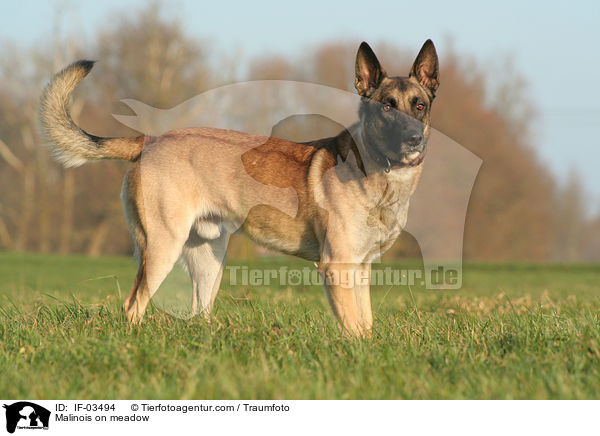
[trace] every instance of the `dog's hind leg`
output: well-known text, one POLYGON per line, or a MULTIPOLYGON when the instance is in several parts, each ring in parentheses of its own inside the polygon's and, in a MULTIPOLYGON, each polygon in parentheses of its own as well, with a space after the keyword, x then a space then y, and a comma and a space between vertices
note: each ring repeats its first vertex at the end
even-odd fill
POLYGON ((181 254, 184 244, 188 238, 193 222, 193 217, 188 209, 184 207, 177 208, 173 206, 172 198, 178 193, 172 186, 156 184, 141 185, 141 169, 139 165, 134 165, 126 176, 122 191, 122 197, 126 217, 135 242, 140 263, 137 276, 129 296, 123 306, 124 311, 131 322, 137 322, 141 321, 147 305, 152 297, 168 274, 181 254), (157 189, 160 185, 160 193, 152 190, 157 189))
POLYGON ((144 255, 140 254, 138 270, 136 277, 133 284, 129 295, 123 304, 122 309, 124 313, 127 313, 131 305, 131 302, 135 300, 136 295, 141 284, 145 269, 145 260, 144 255))
POLYGON ((146 252, 146 234, 143 217, 140 213, 140 204, 136 201, 137 197, 140 177, 139 176, 139 167, 135 164, 127 174, 124 179, 121 195, 125 215, 134 244, 136 256, 139 262, 138 271, 129 295, 123 304, 122 309, 124 313, 128 312, 133 301, 135 301, 138 290, 142 284, 142 280, 145 274, 146 252))
POLYGON ((201 313, 206 316, 210 315, 220 284, 224 268, 229 234, 224 232, 218 238, 210 240, 200 240, 196 237, 191 236, 184 246, 182 254, 190 275, 193 284, 192 305, 193 314, 201 313))
POLYGON ((142 318, 146 308, 152 297, 173 267, 180 255, 185 241, 184 237, 173 235, 166 231, 161 231, 159 235, 154 240, 150 232, 148 239, 148 245, 143 259, 139 283, 136 290, 132 292, 128 302, 129 306, 126 311, 128 319, 132 322, 140 322, 142 318))

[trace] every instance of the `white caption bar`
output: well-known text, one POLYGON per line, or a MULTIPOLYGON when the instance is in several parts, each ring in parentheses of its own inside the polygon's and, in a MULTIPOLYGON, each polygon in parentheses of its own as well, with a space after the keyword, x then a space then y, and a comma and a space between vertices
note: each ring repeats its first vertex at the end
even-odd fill
POLYGON ((152 434, 218 434, 261 435, 330 434, 341 435, 396 434, 477 435, 536 434, 553 435, 597 433, 595 418, 600 404, 594 401, 356 401, 147 401, 92 401, 0 400, 4 406, 0 434, 13 434, 23 436, 30 434, 85 435, 130 434, 141 432, 152 434))

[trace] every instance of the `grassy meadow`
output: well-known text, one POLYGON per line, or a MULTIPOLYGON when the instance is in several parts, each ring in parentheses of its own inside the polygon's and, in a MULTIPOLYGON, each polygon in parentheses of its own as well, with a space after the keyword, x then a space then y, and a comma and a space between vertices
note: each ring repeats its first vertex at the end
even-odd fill
MULTIPOLYGON (((186 321, 151 306, 141 327, 130 327, 120 315, 120 305, 128 293, 137 267, 132 259, 121 257, 89 258, 0 253, 0 397, 18 399, 363 399, 600 399, 600 267, 583 265, 465 264, 461 291, 432 291, 413 286, 374 287, 375 331, 370 339, 349 339, 341 336, 330 314, 320 286, 231 285, 226 272, 210 324, 201 316, 186 321)), ((265 269, 285 265, 301 268, 311 264, 280 258, 233 264, 265 269)), ((190 296, 183 273, 176 271, 164 286, 182 290, 165 294, 190 296)))

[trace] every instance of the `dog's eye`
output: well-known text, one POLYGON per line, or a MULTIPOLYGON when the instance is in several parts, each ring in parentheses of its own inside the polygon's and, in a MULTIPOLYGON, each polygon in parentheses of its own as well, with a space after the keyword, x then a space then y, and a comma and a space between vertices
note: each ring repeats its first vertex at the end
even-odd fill
POLYGON ((419 103, 416 105, 416 109, 419 111, 421 111, 425 109, 425 104, 423 103, 419 103))
POLYGON ((391 109, 391 105, 387 104, 386 103, 383 107, 383 110, 387 112, 388 111, 391 109))

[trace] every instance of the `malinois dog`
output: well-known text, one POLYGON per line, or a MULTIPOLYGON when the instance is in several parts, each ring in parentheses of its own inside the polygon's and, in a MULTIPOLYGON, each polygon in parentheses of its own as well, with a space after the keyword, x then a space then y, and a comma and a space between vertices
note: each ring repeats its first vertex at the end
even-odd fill
POLYGON ((42 94, 40 114, 43 130, 57 158, 66 166, 77 166, 94 159, 122 159, 134 162, 125 177, 122 190, 122 201, 139 260, 138 274, 122 308, 130 321, 139 323, 151 298, 179 258, 183 258, 193 282, 192 309, 209 315, 220 285, 229 235, 240 228, 256 243, 315 262, 324 279, 326 294, 334 314, 345 333, 367 335, 373 324, 370 296, 371 263, 393 244, 406 223, 409 202, 420 176, 430 127, 430 111, 439 83, 438 59, 433 43, 426 40, 407 77, 389 77, 368 44, 363 42, 358 49, 355 66, 355 87, 361 97, 358 122, 333 137, 302 143, 227 130, 208 128, 191 128, 171 131, 158 137, 143 136, 116 138, 96 137, 79 128, 70 117, 68 105, 72 91, 94 66, 92 61, 78 61, 56 74, 42 94))

